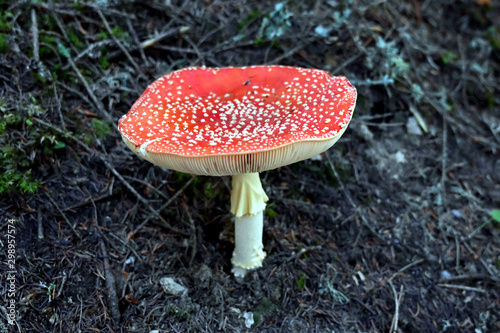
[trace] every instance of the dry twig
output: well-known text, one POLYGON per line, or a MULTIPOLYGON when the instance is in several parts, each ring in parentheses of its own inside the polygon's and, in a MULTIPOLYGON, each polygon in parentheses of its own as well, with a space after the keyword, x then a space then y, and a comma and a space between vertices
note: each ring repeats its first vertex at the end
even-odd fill
POLYGON ((94 103, 94 104, 101 115, 105 117, 114 128, 116 130, 118 130, 117 126, 115 123, 114 119, 111 115, 111 114, 106 111, 103 104, 102 103, 95 95, 90 88, 87 82, 78 68, 74 62, 71 57, 67 58, 67 59, 74 72, 75 72, 80 81, 83 85, 88 94, 94 103))
POLYGON ((126 20, 127 26, 130 33, 134 42, 139 50, 143 64, 146 66, 148 66, 150 65, 148 60, 146 56, 143 48, 139 47, 140 46, 140 42, 136 32, 134 28, 130 19, 130 18, 127 17, 126 20))
POLYGON ((191 267, 195 257, 197 250, 197 236, 196 227, 188 207, 183 201, 182 205, 188 217, 189 225, 191 230, 192 246, 192 251, 188 267, 191 267))
POLYGON ((150 39, 144 41, 140 43, 140 48, 143 49, 151 47, 155 45, 162 40, 166 38, 178 34, 176 33, 181 33, 181 34, 189 32, 190 28, 188 27, 177 27, 168 30, 150 39))
POLYGON ((395 313, 391 324, 390 333, 398 332, 399 311, 400 304, 403 292, 403 285, 401 285, 400 289, 399 298, 397 292, 392 282, 393 281, 388 281, 394 295, 395 309, 395 313))
POLYGON ((82 240, 82 238, 76 230, 72 223, 70 222, 64 213, 55 201, 49 194, 45 192, 46 196, 50 199, 49 200, 52 204, 58 211, 71 229, 76 236, 81 240, 82 240))
POLYGON ((39 41, 38 28, 36 12, 34 8, 32 8, 31 11, 31 17, 32 25, 31 29, 33 41, 32 43, 33 47, 33 58, 37 66, 40 61, 39 52, 39 41))
POLYGON ((424 259, 420 259, 416 261, 405 266, 398 271, 399 272, 394 273, 388 281, 390 281, 394 280, 395 277, 408 269, 412 267, 420 264, 425 261, 424 259))
MULTIPOLYGON (((192 176, 168 201, 162 206, 157 210, 156 209, 153 213, 154 215, 158 215, 158 214, 169 206, 179 195, 183 193, 186 188, 193 182, 196 177, 197 176, 192 176)), ((145 221, 138 226, 134 231, 136 234, 138 230, 142 228, 145 224, 151 220, 152 216, 151 214, 149 217, 145 219, 145 221)), ((182 233, 185 234, 187 233, 182 233)))
POLYGON ((405 266, 397 272, 393 274, 391 278, 389 278, 388 283, 389 284, 394 295, 395 308, 395 312, 391 326, 390 333, 397 332, 398 328, 399 314, 399 308, 403 292, 403 285, 401 285, 399 294, 399 298, 394 286, 393 281, 395 277, 404 271, 425 261, 423 260, 425 259, 420 259, 416 261, 405 266))
POLYGON ((437 284, 438 286, 446 288, 463 290, 468 291, 474 292, 478 292, 484 294, 488 293, 485 290, 478 288, 466 286, 459 285, 445 284, 437 284))
POLYGON ((441 179, 441 186, 442 206, 445 207, 447 206, 446 186, 446 182, 447 160, 447 138, 448 128, 447 123, 445 118, 443 118, 443 132, 441 162, 442 166, 441 179))
POLYGON ((41 209, 38 209, 38 222, 37 220, 38 228, 37 227, 38 234, 38 238, 40 239, 44 239, 43 222, 42 216, 42 212, 41 209))
POLYGON ((354 209, 356 209, 356 205, 352 199, 347 189, 344 185, 337 172, 332 160, 328 151, 326 151, 325 154, 327 158, 331 169, 334 174, 337 181, 341 189, 344 193, 349 202, 354 209))
POLYGON ((139 73, 141 77, 145 78, 146 77, 142 70, 141 69, 124 46, 118 39, 113 32, 106 18, 98 7, 95 7, 95 9, 104 24, 106 30, 112 38, 114 42, 115 42, 125 55, 129 61, 133 66, 137 73, 139 73))
POLYGON ((110 308, 112 317, 115 324, 119 323, 121 315, 120 313, 118 304, 119 304, 115 286, 115 279, 110 266, 108 254, 104 243, 102 239, 100 241, 100 247, 102 255, 104 269, 105 271, 105 280, 108 293, 109 303, 110 308))

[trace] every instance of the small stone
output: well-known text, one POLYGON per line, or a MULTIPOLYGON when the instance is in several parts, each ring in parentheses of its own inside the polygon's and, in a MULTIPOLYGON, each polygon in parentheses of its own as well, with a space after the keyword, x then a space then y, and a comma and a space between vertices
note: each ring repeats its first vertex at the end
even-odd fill
POLYGON ((126 265, 133 264, 134 264, 135 260, 135 258, 131 256, 131 257, 128 258, 125 262, 126 265))
POLYGON ((391 158, 398 164, 406 162, 406 159, 404 153, 400 151, 399 151, 394 154, 391 155, 391 158))
POLYGON ((447 270, 443 270, 441 273, 441 278, 442 280, 446 280, 450 278, 451 278, 452 275, 447 270))
POLYGON ((235 313, 239 315, 240 313, 241 315, 241 310, 237 308, 233 307, 229 307, 230 310, 235 313))
POLYGON ((187 288, 181 285, 174 281, 174 279, 170 277, 165 277, 160 279, 160 284, 165 292, 169 294, 177 296, 180 295, 187 293, 187 288))
POLYGON ((245 325, 247 328, 251 328, 254 323, 254 316, 252 312, 245 312, 243 313, 243 317, 245 320, 245 325))
POLYGON ((421 129, 417 121, 414 117, 409 117, 411 118, 408 118, 406 125, 407 130, 409 134, 421 136, 423 134, 421 129))

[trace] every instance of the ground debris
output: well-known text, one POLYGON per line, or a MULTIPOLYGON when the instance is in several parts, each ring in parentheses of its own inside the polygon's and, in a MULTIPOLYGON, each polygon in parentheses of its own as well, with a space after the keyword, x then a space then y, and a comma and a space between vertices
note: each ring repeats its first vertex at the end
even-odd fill
MULTIPOLYGON (((283 1, 276 3, 253 1, 86 1, 13 1, 0 3, 0 241, 6 246, 10 218, 16 230, 15 297, 2 292, 0 304, 16 300, 16 329, 20 332, 247 332, 500 332, 500 231, 490 211, 500 208, 500 67, 500 4, 495 1, 283 1), (195 177, 155 167, 130 155, 115 126, 153 79, 186 66, 246 66, 259 64, 276 64, 324 69, 355 82, 359 97, 353 121, 336 146, 318 157, 262 174, 263 183, 271 198, 266 210, 264 244, 267 255, 263 266, 238 283, 231 275, 232 227, 228 210, 230 186, 229 178, 195 177)), ((4 245, 0 257, 9 255, 4 245)), ((8 323, 3 311, 1 325, 8 323)))
POLYGON ((169 277, 164 277, 160 279, 160 284, 163 289, 163 291, 169 294, 176 296, 183 295, 187 294, 187 288, 176 282, 173 278, 169 277))

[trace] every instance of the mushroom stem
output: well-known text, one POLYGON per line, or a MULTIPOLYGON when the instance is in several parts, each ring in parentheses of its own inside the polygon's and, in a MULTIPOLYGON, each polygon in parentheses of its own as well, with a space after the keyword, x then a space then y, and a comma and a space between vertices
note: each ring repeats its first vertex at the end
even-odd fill
POLYGON ((263 249, 262 237, 263 231, 263 212, 268 198, 262 187, 258 173, 246 173, 233 176, 232 183, 233 189, 231 193, 231 211, 235 216, 235 247, 232 259, 233 267, 232 272, 237 277, 244 277, 248 270, 254 269, 262 266, 262 262, 266 255, 263 249))

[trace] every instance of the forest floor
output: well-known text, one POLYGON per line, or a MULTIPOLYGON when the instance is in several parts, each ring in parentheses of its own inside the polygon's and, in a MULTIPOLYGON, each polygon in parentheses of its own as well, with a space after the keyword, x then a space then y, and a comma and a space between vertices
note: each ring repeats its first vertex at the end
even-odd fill
POLYGON ((493 212, 500 207, 500 4, 495 1, 368 1, 285 1, 281 2, 208 0, 202 1, 17 1, 0 1, 0 225, 1 253, 0 332, 500 332, 500 222, 493 212), (157 167, 135 156, 123 143, 116 124, 153 79, 187 66, 221 67, 273 64, 322 69, 348 78, 358 89, 356 113, 347 131, 334 147, 316 158, 260 174, 270 200, 265 213, 264 245, 267 256, 263 265, 239 282, 230 274, 233 225, 229 210, 230 178, 193 176, 157 167), (177 296, 162 287, 162 278, 172 278, 186 290, 177 296))

